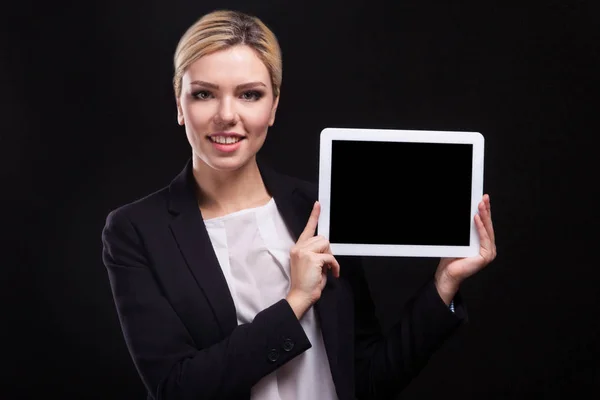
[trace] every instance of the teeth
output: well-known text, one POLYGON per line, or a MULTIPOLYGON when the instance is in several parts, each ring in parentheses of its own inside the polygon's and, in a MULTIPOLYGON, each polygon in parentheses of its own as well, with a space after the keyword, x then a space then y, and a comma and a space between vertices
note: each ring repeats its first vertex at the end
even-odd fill
POLYGON ((222 136, 213 136, 209 138, 214 142, 221 144, 231 144, 236 143, 242 139, 238 137, 222 136))

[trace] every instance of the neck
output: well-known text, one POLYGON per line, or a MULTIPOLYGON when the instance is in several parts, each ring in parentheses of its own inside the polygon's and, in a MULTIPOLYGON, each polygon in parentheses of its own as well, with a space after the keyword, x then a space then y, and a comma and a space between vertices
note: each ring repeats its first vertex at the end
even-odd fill
POLYGON ((233 212, 266 204, 271 198, 264 184, 255 157, 239 169, 230 171, 222 171, 216 170, 197 157, 193 157, 193 173, 199 189, 198 194, 200 208, 205 219, 229 214, 233 212))

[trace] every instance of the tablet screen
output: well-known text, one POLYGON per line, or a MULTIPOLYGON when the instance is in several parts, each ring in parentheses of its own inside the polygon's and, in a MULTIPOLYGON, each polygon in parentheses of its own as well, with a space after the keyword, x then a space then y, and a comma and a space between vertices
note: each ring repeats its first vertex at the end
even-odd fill
POLYGON ((345 243, 440 246, 469 246, 471 231, 471 197, 473 158, 473 145, 468 143, 441 143, 332 140, 331 151, 331 173, 329 238, 332 243, 345 243))

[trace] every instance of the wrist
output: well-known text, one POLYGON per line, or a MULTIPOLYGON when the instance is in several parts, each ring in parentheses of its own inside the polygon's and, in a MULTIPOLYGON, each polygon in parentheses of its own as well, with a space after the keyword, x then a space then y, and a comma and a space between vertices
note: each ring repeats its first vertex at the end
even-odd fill
POLYGON ((288 293, 286 300, 289 304, 297 318, 297 319, 301 319, 311 305, 310 301, 307 300, 302 294, 293 290, 288 293))
POLYGON ((447 276, 447 274, 443 273, 436 273, 434 278, 434 282, 439 295, 442 300, 446 305, 450 305, 450 304, 458 291, 460 284, 459 282, 452 278, 447 276))

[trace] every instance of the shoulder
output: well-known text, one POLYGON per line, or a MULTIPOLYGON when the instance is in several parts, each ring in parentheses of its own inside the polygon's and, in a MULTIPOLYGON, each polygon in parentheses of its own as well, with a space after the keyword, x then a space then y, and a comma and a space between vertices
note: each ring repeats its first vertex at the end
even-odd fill
POLYGON ((264 181, 271 194, 277 197, 284 197, 290 194, 297 195, 312 203, 318 198, 318 186, 316 182, 305 179, 283 172, 279 169, 275 168, 263 159, 259 159, 259 166, 264 181))
POLYGON ((194 206, 196 202, 192 199, 193 195, 193 180, 191 159, 188 160, 182 171, 177 174, 167 185, 164 185, 159 189, 120 205, 110 210, 106 218, 107 224, 116 221, 124 221, 129 220, 132 224, 141 223, 160 223, 170 219, 173 207, 182 202, 184 203, 189 202, 194 206))
POLYGON ((284 178, 288 180, 290 184, 294 189, 294 193, 304 197, 309 201, 312 202, 316 201, 318 198, 318 184, 315 182, 289 175, 281 174, 284 178))
MULTIPOLYGON (((312 209, 313 205, 318 198, 318 185, 314 182, 294 176, 282 173, 279 173, 278 179, 280 183, 280 186, 276 187, 277 191, 271 190, 271 194, 279 201, 286 201, 288 198, 294 208, 299 215, 304 216, 308 218, 312 209)), ((273 189, 273 184, 272 186, 268 189, 273 189)))
POLYGON ((121 224, 146 218, 153 216, 154 217, 158 216, 160 213, 164 213, 167 208, 169 187, 167 186, 126 203, 120 205, 110 210, 106 218, 106 225, 121 224))

